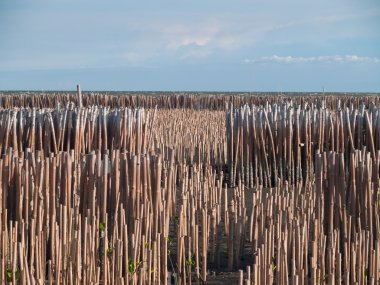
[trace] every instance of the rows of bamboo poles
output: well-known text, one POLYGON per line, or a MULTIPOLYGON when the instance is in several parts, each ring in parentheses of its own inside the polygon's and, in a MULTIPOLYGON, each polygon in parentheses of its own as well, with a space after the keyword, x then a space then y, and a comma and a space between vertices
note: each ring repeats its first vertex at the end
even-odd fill
MULTIPOLYGON (((200 164, 217 166, 221 166, 225 164, 227 160, 227 155, 225 129, 225 113, 222 111, 215 111, 203 110, 197 111, 189 109, 175 109, 173 110, 158 110, 156 114, 156 118, 152 134, 152 141, 151 148, 157 150, 173 149, 175 152, 175 157, 176 161, 183 162, 187 164, 200 164)), ((164 159, 169 159, 167 152, 163 153, 164 159)))
POLYGON ((45 156, 49 156, 52 151, 55 155, 62 151, 69 151, 74 150, 76 154, 88 153, 99 150, 104 153, 108 150, 118 149, 125 152, 136 154, 144 153, 149 147, 152 133, 145 130, 152 130, 156 110, 133 109, 127 108, 113 109, 97 107, 79 108, 75 107, 71 104, 67 104, 64 108, 57 107, 53 109, 0 109, 0 153, 3 154, 10 148, 17 152, 28 148, 33 152, 42 150, 45 156))
MULTIPOLYGON (((78 108, 75 102, 49 108, 0 108, 0 281, 15 284, 173 284, 174 280, 180 284, 202 284, 210 279, 209 270, 240 270, 240 284, 375 284, 380 281, 380 222, 379 215, 380 119, 377 101, 366 97, 314 98, 252 99, 257 105, 242 105, 234 110, 231 105, 224 111, 185 108, 175 109, 170 105, 155 109, 112 108, 113 97, 99 105, 109 107, 88 106, 88 100, 102 100, 101 96, 90 99, 83 94, 78 108)), ((245 103, 247 99, 242 97, 233 103, 245 103)), ((232 101, 221 101, 228 106, 232 101)))
POLYGON ((335 110, 326 108, 325 103, 322 99, 317 105, 312 102, 305 102, 301 104, 295 104, 291 101, 280 101, 272 105, 266 104, 261 106, 251 105, 253 106, 244 105, 236 109, 229 108, 226 115, 228 164, 230 172, 230 185, 234 186, 239 176, 246 186, 261 185, 272 187, 276 185, 278 179, 288 181, 292 184, 296 184, 301 181, 305 183, 310 180, 315 167, 315 154, 327 151, 334 151, 344 154, 344 159, 348 160, 352 152, 365 146, 373 158, 378 157, 377 152, 380 148, 380 108, 371 101, 368 105, 360 104, 357 109, 352 106, 344 108, 338 99, 335 110))
POLYGON ((379 280, 380 243, 379 194, 375 186, 379 173, 372 173, 374 161, 368 151, 357 151, 351 155, 349 171, 345 166, 343 154, 330 152, 317 155, 315 183, 290 185, 286 182, 274 188, 257 187, 248 191, 240 182, 236 188, 227 188, 223 183, 223 174, 201 165, 186 166, 175 163, 173 158, 166 162, 162 161, 160 155, 130 156, 117 150, 109 156, 96 152, 82 156, 79 163, 75 162, 74 153, 63 152, 46 158, 40 151, 36 156, 31 152, 16 154, 10 151, 0 160, 1 183, 2 187, 0 221, 2 230, 0 254, 1 258, 0 280, 27 284, 31 282, 75 284, 87 283, 108 284, 167 284, 169 274, 176 274, 179 285, 207 281, 209 268, 237 269, 249 264, 253 284, 353 284, 373 283, 379 280), (179 185, 177 175, 183 176, 179 185))
POLYGON ((54 108, 58 105, 65 106, 69 103, 73 102, 76 106, 80 106, 80 100, 83 107, 100 106, 115 108, 127 107, 132 108, 153 108, 157 106, 160 109, 172 109, 181 108, 197 110, 225 110, 226 105, 231 105, 238 107, 246 104, 250 105, 274 104, 281 100, 291 100, 295 103, 300 104, 304 102, 314 102, 318 104, 324 101, 327 108, 334 110, 337 106, 339 100, 342 107, 348 107, 352 106, 357 109, 360 104, 368 105, 371 101, 378 105, 380 101, 378 94, 372 94, 322 93, 267 93, 263 92, 257 93, 244 93, 228 92, 226 93, 188 92, 88 92, 82 91, 80 98, 76 92, 39 92, 0 92, 0 108, 11 108, 15 107, 34 108, 54 108))
POLYGON ((169 159, 168 154, 170 149, 175 150, 175 159, 181 161, 185 161, 191 164, 195 162, 222 166, 226 161, 226 146, 224 112, 198 111, 182 109, 183 110, 132 109, 128 108, 114 109, 93 107, 89 108, 77 108, 69 104, 65 108, 45 109, 12 109, 0 110, 0 153, 3 154, 10 148, 16 151, 29 149, 33 152, 42 151, 46 157, 52 152, 56 154, 62 151, 74 150, 77 155, 99 150, 104 154, 108 150, 118 149, 123 152, 135 154, 145 153, 151 150, 159 150, 163 155, 165 160, 169 159))
POLYGON ((334 152, 327 152, 317 155, 316 162, 315 184, 289 186, 288 182, 280 187, 267 189, 260 187, 253 194, 253 207, 250 218, 246 222, 249 226, 249 238, 254 256, 254 262, 246 267, 245 274, 240 277, 241 284, 282 284, 378 284, 380 277, 379 263, 380 259, 380 244, 379 189, 374 186, 378 177, 378 173, 372 173, 372 167, 374 163, 378 165, 378 161, 373 160, 370 153, 365 151, 356 151, 351 156, 349 161, 350 167, 346 170, 343 154, 334 152))
MULTIPOLYGON (((210 264, 220 267, 220 255, 223 251, 223 243, 217 238, 223 233, 221 220, 222 176, 210 167, 181 165, 174 162, 174 151, 169 161, 162 161, 161 155, 130 155, 114 150, 111 155, 102 155, 100 151, 81 156, 79 162, 75 160, 74 150, 47 157, 40 151, 35 154, 27 150, 26 155, 9 150, 0 161, 0 169, 2 190, 1 195, 0 228, 2 228, 0 255, 1 259, 0 281, 27 284, 31 283, 96 284, 167 284, 169 275, 176 276, 179 284, 191 284, 192 279, 199 283, 207 280, 207 271, 210 264), (178 186, 177 174, 183 178, 178 186)), ((227 191, 225 187, 223 199, 227 200, 227 191)))
POLYGON ((171 217, 175 190, 175 170, 173 163, 163 162, 159 155, 136 156, 123 154, 116 150, 110 156, 95 152, 81 156, 79 163, 74 160, 74 152, 63 152, 45 158, 41 152, 25 154, 8 151, 0 161, 1 183, 2 187, 1 196, 0 227, 2 231, 0 242, 0 254, 1 258, 0 279, 2 283, 8 282, 26 284, 158 284, 167 280, 167 254, 162 249, 167 248, 169 223, 171 217))

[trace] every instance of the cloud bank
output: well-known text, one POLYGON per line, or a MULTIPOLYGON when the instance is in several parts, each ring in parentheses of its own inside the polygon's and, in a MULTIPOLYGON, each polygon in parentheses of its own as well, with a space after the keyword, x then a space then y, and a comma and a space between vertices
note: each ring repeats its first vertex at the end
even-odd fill
POLYGON ((301 57, 287 56, 283 56, 271 55, 273 56, 268 56, 255 59, 245 59, 243 62, 248 64, 253 63, 277 63, 286 64, 307 63, 380 63, 380 59, 376 57, 366 57, 355 55, 343 55, 323 56, 301 57))

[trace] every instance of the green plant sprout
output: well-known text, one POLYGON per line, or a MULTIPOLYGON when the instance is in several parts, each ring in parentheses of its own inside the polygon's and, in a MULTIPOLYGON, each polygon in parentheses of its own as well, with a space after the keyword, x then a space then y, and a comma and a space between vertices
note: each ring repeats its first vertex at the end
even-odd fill
POLYGON ((146 246, 144 247, 150 250, 154 249, 153 248, 153 247, 152 243, 147 242, 146 241, 144 246, 146 246))
POLYGON ((194 268, 195 266, 195 262, 194 258, 195 254, 193 253, 192 253, 190 258, 186 261, 186 265, 191 268, 194 268))
POLYGON ((136 273, 139 268, 139 266, 140 266, 142 262, 141 261, 137 261, 134 263, 133 261, 129 260, 128 261, 128 275, 130 275, 130 276, 136 273))
POLYGON ((111 247, 107 248, 106 253, 108 257, 111 257, 113 253, 113 249, 114 248, 111 247))
POLYGON ((171 245, 173 241, 172 237, 169 235, 166 237, 166 239, 169 245, 171 245))
POLYGON ((103 222, 102 221, 99 225, 99 228, 100 232, 104 232, 106 227, 106 224, 103 222))
POLYGON ((8 282, 11 282, 13 279, 13 273, 11 269, 8 269, 6 272, 6 278, 8 282))
POLYGON ((273 255, 271 258, 271 268, 272 272, 276 271, 277 267, 275 264, 276 263, 276 259, 273 255))
POLYGON ((13 273, 12 269, 7 269, 6 272, 6 278, 7 282, 11 282, 13 281, 13 277, 15 277, 15 280, 18 281, 21 275, 20 269, 18 269, 14 272, 13 273))

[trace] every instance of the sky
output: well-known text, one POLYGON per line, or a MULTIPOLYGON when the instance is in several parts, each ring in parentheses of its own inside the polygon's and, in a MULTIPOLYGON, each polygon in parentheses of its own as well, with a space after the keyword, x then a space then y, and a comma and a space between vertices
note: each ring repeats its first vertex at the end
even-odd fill
POLYGON ((0 0, 0 90, 75 90, 75 85, 80 83, 82 90, 149 91, 306 91, 357 92, 380 92, 380 2, 376 0, 290 0, 286 1, 262 0, 193 0, 189 1, 147 0, 134 1, 126 0, 45 0, 0 0))

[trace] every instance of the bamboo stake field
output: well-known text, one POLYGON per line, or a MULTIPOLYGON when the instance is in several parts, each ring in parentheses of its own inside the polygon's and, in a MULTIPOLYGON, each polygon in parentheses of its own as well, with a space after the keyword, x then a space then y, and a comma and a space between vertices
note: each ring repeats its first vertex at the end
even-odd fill
POLYGON ((2 284, 206 284, 226 275, 225 284, 378 284, 380 280, 380 103, 379 97, 346 95, 338 96, 280 96, 156 94, 152 95, 86 93, 77 86, 77 93, 16 94, 0 94, 0 279, 2 284))

